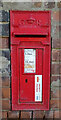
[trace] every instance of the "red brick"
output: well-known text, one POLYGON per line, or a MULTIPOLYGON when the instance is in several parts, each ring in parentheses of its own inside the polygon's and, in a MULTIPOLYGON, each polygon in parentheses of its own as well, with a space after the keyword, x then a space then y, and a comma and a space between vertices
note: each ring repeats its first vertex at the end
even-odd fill
POLYGON ((59 91, 59 88, 53 86, 53 88, 51 88, 51 99, 54 98, 61 98, 60 91, 61 93, 61 88, 59 91))
POLYGON ((0 111, 0 120, 2 120, 2 111, 0 111))
POLYGON ((61 10, 59 8, 59 22, 61 22, 61 10))
POLYGON ((8 114, 8 118, 15 118, 15 119, 19 118, 19 111, 9 111, 8 114))
MULTIPOLYGON (((59 27, 59 37, 61 38, 61 24, 59 27)), ((60 49, 61 47, 61 40, 60 41, 60 49)))
POLYGON ((60 25, 56 25, 58 26, 52 26, 54 27, 54 31, 55 35, 59 35, 59 33, 60 25))
POLYGON ((59 60, 61 63, 61 51, 60 49, 59 56, 59 60))
POLYGON ((51 76, 51 83, 54 82, 58 81, 60 78, 60 76, 51 76))
POLYGON ((4 87, 3 86, 5 87, 8 86, 9 88, 10 84, 10 78, 8 77, 0 77, 0 87, 4 87))
POLYGON ((59 8, 61 8, 61 1, 59 2, 57 2, 58 9, 59 8))
POLYGON ((8 112, 4 111, 2 113, 2 118, 7 118, 7 113, 8 112))
POLYGON ((59 118, 61 118, 61 111, 59 111, 59 118))
POLYGON ((60 48, 60 39, 58 38, 52 38, 52 48, 60 48))
POLYGON ((52 74, 59 74, 59 70, 60 66, 59 64, 52 64, 52 69, 51 67, 52 71, 51 69, 52 74))
POLYGON ((2 100, 2 110, 10 110, 10 101, 8 100, 2 100))
POLYGON ((2 97, 2 88, 0 88, 0 100, 2 97))
POLYGON ((2 80, 2 88, 4 86, 8 86, 9 88, 10 84, 10 78, 8 77, 3 77, 1 78, 2 80))
POLYGON ((35 2, 34 5, 36 7, 41 7, 42 3, 43 2, 35 2))
POLYGON ((4 37, 6 38, 0 38, 0 49, 4 49, 9 48, 9 38, 7 37, 8 38, 4 37))
POLYGON ((59 98, 61 98, 61 87, 59 87, 59 98))
POLYGON ((53 111, 46 111, 45 116, 45 118, 48 118, 49 120, 49 118, 53 119, 53 111))
POLYGON ((33 111, 33 118, 43 118, 45 114, 44 115, 44 111, 33 111))
POLYGON ((61 87, 61 76, 59 76, 60 84, 61 87))
MULTIPOLYGON (((59 62, 59 55, 61 51, 61 50, 55 50, 57 49, 53 50, 52 51, 52 61, 58 62, 57 61, 59 62)), ((61 57, 60 55, 60 59, 61 61, 61 57)))
POLYGON ((51 28, 53 39, 55 39, 59 38, 59 32, 60 26, 58 25, 53 24, 51 27, 51 28))
POLYGON ((0 101, 0 110, 2 110, 2 98, 0 101))
POLYGON ((61 63, 58 65, 60 65, 59 70, 59 74, 61 74, 61 63))
POLYGON ((55 120, 57 118, 59 118, 59 109, 58 111, 54 111, 54 116, 55 120))
POLYGON ((59 22, 59 10, 57 11, 58 10, 55 11, 51 11, 52 15, 52 19, 54 22, 56 22, 54 21, 59 22))
POLYGON ((55 7, 55 3, 54 0, 52 1, 54 2, 44 2, 45 7, 51 9, 55 7))
POLYGON ((59 109, 61 109, 61 100, 59 100, 59 109))
POLYGON ((61 100, 59 102, 59 98, 58 100, 50 100, 50 109, 55 110, 55 109, 59 109, 59 103, 61 100))
POLYGON ((2 88, 2 98, 6 98, 10 99, 10 88, 2 88))
POLYGON ((2 87, 2 80, 0 76, 0 87, 2 87))
POLYGON ((22 118, 26 118, 25 119, 27 118, 30 119, 32 115, 32 112, 28 111, 21 111, 21 119, 22 120, 22 118))

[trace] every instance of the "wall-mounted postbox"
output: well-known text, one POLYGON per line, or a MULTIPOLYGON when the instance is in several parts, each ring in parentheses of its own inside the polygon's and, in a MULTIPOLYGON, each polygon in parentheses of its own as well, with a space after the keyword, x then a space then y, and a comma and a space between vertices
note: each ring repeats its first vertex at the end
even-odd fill
POLYGON ((12 84, 12 110, 48 110, 49 108, 49 104, 50 86, 50 52, 51 48, 50 43, 50 11, 10 11, 10 24, 11 48, 11 68, 12 74, 11 72, 12 84))

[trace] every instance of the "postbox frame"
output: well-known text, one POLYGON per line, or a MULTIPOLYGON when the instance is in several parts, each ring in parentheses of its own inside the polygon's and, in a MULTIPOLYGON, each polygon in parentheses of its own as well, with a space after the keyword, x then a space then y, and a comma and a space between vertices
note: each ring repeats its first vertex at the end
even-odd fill
MULTIPOLYGON (((45 52, 46 46, 49 46, 49 67, 48 65, 49 69, 49 78, 47 83, 49 84, 47 86, 45 83, 45 81, 44 81, 42 86, 45 86, 45 89, 44 87, 42 88, 45 94, 43 94, 43 102, 41 103, 36 103, 38 102, 34 103, 29 103, 31 102, 27 103, 20 103, 19 100, 19 88, 20 90, 19 85, 20 85, 19 76, 19 64, 18 59, 19 61, 19 56, 18 54, 20 53, 18 53, 21 48, 19 45, 20 44, 20 40, 19 42, 15 42, 15 40, 13 43, 12 34, 13 34, 12 31, 12 18, 13 20, 12 15, 12 13, 15 12, 21 12, 19 11, 10 11, 10 30, 11 36, 10 34, 11 38, 11 73, 12 71, 11 75, 12 73, 11 79, 12 93, 12 110, 49 110, 49 106, 50 92, 50 61, 51 47, 51 43, 49 42, 46 42, 44 46, 42 45, 44 44, 42 40, 42 39, 46 39, 45 38, 37 38, 39 39, 35 38, 35 40, 33 37, 33 41, 40 41, 40 39, 41 39, 42 47, 39 47, 40 48, 38 49, 43 49, 44 51, 44 58, 45 56, 45 52), (15 64, 14 62, 15 60, 15 64), (48 86, 48 90, 47 88, 48 86)), ((51 17, 50 19, 51 15, 51 12, 49 11, 37 11, 39 12, 46 13, 44 12, 49 13, 49 36, 48 36, 49 38, 48 38, 50 42, 51 37, 50 38, 51 27, 51 17)), ((30 47, 24 47, 27 48, 31 49, 35 48, 34 49, 38 48, 38 47, 34 47, 28 46, 30 47)), ((45 73, 45 67, 44 69, 45 65, 44 67, 45 61, 45 57, 43 60, 44 60, 43 68, 44 68, 43 73, 45 73)), ((26 39, 22 38, 22 41, 28 41, 28 39, 24 38, 26 39)), ((31 12, 29 11, 20 11, 23 12, 31 12)), ((36 11, 31 11, 34 12, 38 12, 36 11)), ((29 38, 29 42, 31 41, 29 38)), ((22 47, 23 49, 25 48, 23 47, 22 47)), ((19 37, 18 39, 20 39, 19 37)))

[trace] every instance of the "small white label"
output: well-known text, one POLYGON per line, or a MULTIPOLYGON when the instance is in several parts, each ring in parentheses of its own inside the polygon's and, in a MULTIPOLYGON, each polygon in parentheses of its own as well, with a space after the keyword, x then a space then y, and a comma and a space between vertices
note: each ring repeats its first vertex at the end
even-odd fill
POLYGON ((24 72, 27 73, 35 73, 36 69, 36 50, 34 49, 24 49, 24 72))
POLYGON ((39 101, 38 102, 40 101, 41 103, 42 99, 42 75, 35 75, 35 101, 39 101))

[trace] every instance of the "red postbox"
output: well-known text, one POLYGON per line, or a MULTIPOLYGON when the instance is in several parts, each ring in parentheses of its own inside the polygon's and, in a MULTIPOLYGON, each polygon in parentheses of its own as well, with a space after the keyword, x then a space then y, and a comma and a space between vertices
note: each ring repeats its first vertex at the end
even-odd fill
POLYGON ((50 87, 50 53, 51 49, 50 36, 50 32, 51 23, 50 25, 51 20, 50 18, 51 14, 50 11, 10 11, 10 24, 11 48, 11 69, 12 87, 12 110, 48 110, 49 108, 50 87))

